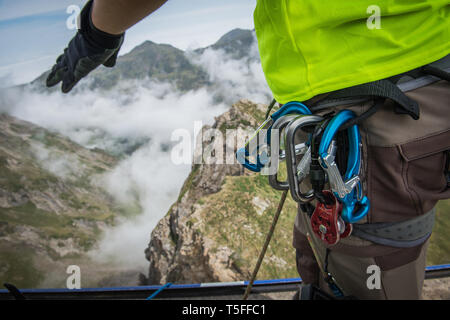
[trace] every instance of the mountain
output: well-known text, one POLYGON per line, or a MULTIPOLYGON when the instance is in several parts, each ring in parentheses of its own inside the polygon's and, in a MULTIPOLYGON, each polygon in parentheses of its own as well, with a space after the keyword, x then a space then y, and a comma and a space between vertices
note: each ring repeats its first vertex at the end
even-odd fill
MULTIPOLYGON (((151 41, 146 41, 129 52, 119 57, 115 68, 107 68, 102 66, 92 72, 75 87, 74 90, 79 90, 85 87, 92 89, 111 89, 121 81, 126 80, 133 80, 149 78, 153 81, 163 82, 167 82, 174 85, 177 89, 183 92, 210 86, 213 84, 209 79, 207 72, 193 62, 193 58, 197 55, 202 54, 206 49, 222 50, 233 59, 239 59, 248 56, 251 48, 255 41, 254 32, 250 30, 234 29, 220 38, 216 43, 205 48, 198 49, 188 53, 167 44, 157 44, 151 41)), ((49 72, 47 71, 36 79, 30 83, 39 90, 49 90, 45 87, 45 81, 49 72)), ((56 87, 51 90, 57 90, 56 87)))
POLYGON ((249 52, 251 51, 256 39, 254 29, 253 31, 242 29, 236 29, 232 30, 221 37, 217 42, 210 46, 203 48, 195 50, 196 53, 202 53, 208 49, 218 50, 222 50, 233 58, 238 60, 249 56, 249 52))
MULTIPOLYGON (((0 114, 0 283, 9 282, 21 287, 62 287, 66 285, 60 281, 68 276, 64 274, 68 265, 74 264, 79 265, 85 273, 84 284, 97 283, 104 277, 110 276, 107 266, 101 266, 93 262, 86 254, 95 244, 104 229, 115 224, 118 219, 137 213, 139 208, 123 208, 117 205, 108 194, 94 183, 101 175, 111 170, 117 163, 117 159, 100 150, 89 150, 80 146, 64 137, 30 123, 4 114, 0 114), (89 268, 91 273, 97 271, 97 275, 87 276, 89 268), (89 283, 88 278, 97 279, 89 283)), ((136 283, 138 275, 134 274, 136 283)))

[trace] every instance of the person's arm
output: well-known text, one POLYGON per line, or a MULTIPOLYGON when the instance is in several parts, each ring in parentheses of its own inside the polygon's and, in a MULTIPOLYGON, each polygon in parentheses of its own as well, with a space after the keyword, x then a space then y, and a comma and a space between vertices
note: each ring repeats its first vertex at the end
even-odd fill
POLYGON ((92 22, 98 29, 111 34, 121 34, 123 33, 132 26, 162 6, 167 0, 95 0, 93 4, 92 15, 92 22))
POLYGON ((46 81, 46 86, 51 87, 62 82, 61 89, 63 93, 67 93, 85 76, 100 65, 112 68, 115 64, 120 48, 123 43, 126 30, 159 8, 159 7, 168 0, 89 0, 80 13, 78 31, 69 43, 63 54, 58 57, 56 62, 49 74, 46 81))

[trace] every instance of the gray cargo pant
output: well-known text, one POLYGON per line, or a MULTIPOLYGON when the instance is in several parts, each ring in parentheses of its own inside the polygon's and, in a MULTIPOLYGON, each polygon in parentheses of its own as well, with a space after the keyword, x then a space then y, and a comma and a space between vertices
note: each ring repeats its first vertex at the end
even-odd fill
MULTIPOLYGON (((450 193, 444 173, 445 151, 450 149, 450 84, 444 80, 405 93, 406 95, 418 102, 420 107, 420 120, 414 120, 407 115, 394 114, 392 102, 387 100, 381 110, 360 124, 360 128, 364 151, 363 159, 364 189, 371 202, 371 208, 367 216, 359 223, 396 222, 407 220, 424 214, 433 209, 438 200, 450 198, 450 193)), ((424 278, 426 252, 428 241, 421 245, 410 248, 397 248, 379 245, 351 235, 329 248, 328 269, 346 295, 352 295, 360 299, 420 299, 424 278), (381 287, 369 289, 367 282, 371 282, 371 265, 377 266, 380 272, 381 287)), ((299 209, 294 228, 293 244, 297 254, 297 269, 304 282, 319 284, 323 290, 327 290, 316 260, 305 235, 309 233, 323 267, 326 249, 325 244, 312 233, 308 216, 299 209)), ((359 114, 367 109, 373 102, 368 102, 360 105, 340 106, 336 110, 345 107, 359 114)))

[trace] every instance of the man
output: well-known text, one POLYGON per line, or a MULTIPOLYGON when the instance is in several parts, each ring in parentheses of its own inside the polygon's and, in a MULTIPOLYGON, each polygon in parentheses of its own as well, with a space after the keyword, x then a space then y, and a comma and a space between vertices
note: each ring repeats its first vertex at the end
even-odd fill
MULTIPOLYGON (((303 101, 309 107, 330 105, 332 110, 347 108, 363 115, 378 97, 386 99, 378 112, 360 123, 364 152, 362 174, 364 190, 371 201, 370 212, 350 237, 333 246, 327 246, 314 236, 308 241, 306 235, 313 234, 307 214, 299 210, 295 224, 293 244, 297 251, 298 270, 305 283, 315 284, 327 289, 319 270, 319 266, 331 273, 344 293, 363 299, 420 299, 423 282, 427 242, 431 232, 435 204, 440 199, 450 198, 447 173, 447 159, 450 148, 449 83, 438 78, 448 79, 450 43, 450 4, 448 0, 420 1, 356 0, 352 1, 258 0, 254 15, 255 26, 263 69, 268 83, 277 101, 282 104, 292 101, 303 101)), ((80 15, 80 29, 63 54, 58 59, 47 80, 47 85, 52 86, 62 81, 62 91, 68 93, 79 80, 101 64, 110 67, 114 66, 126 30, 162 5, 165 0, 94 0, 87 3, 80 15)))

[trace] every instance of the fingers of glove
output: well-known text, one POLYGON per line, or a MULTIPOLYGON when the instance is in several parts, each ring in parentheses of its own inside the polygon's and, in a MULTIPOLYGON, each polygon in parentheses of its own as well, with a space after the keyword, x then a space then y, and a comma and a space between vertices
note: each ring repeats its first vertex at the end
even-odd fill
POLYGON ((67 67, 65 63, 64 54, 58 57, 55 65, 53 66, 51 71, 46 80, 46 83, 47 87, 51 87, 55 85, 61 81, 63 77, 65 72, 67 71, 67 67))
POLYGON ((115 66, 119 52, 119 50, 116 50, 112 56, 107 59, 103 64, 105 67, 109 67, 110 68, 115 66))
POLYGON ((68 71, 64 74, 63 78, 62 91, 63 93, 67 93, 83 78, 93 70, 97 68, 101 63, 93 60, 89 57, 86 57, 79 59, 75 67, 73 73, 68 71))
POLYGON ((79 79, 77 80, 74 78, 72 73, 68 72, 65 72, 62 79, 62 84, 61 89, 63 93, 67 93, 71 91, 71 90, 76 84, 79 80, 79 79))

